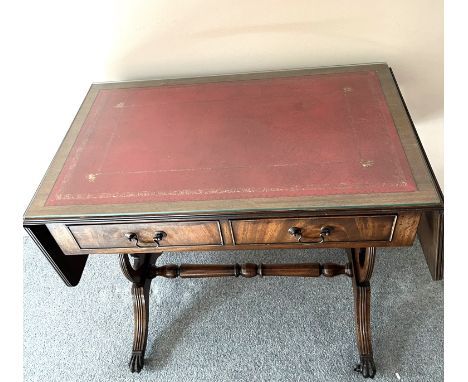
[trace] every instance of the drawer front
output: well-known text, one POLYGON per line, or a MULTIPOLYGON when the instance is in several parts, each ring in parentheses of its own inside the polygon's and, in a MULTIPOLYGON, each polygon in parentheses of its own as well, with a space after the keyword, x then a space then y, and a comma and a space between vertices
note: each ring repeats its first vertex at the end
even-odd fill
POLYGON ((187 246, 222 245, 222 240, 219 223, 216 221, 199 221, 195 222, 170 222, 166 223, 160 222, 156 223, 118 224, 92 225, 69 225, 68 228, 81 249, 116 248, 133 248, 138 246, 145 247, 158 247, 153 238, 157 232, 163 233, 163 237, 159 242, 159 248, 178 246, 182 247, 187 246), (129 240, 129 234, 134 234, 133 240, 129 240))
POLYGON ((319 244, 322 239, 320 235, 324 227, 329 228, 329 234, 323 236, 323 243, 331 242, 391 241, 397 218, 397 215, 378 215, 376 216, 319 217, 308 218, 267 219, 249 220, 232 220, 231 223, 235 244, 274 244, 297 243, 300 236, 301 243, 308 244, 319 244), (294 235, 289 232, 295 229, 299 234, 294 235))

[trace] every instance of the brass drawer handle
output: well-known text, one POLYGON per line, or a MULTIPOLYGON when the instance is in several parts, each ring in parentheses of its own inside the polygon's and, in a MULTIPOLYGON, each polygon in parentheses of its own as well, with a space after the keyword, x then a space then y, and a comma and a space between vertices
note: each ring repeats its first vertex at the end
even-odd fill
POLYGON ((159 247, 160 245, 160 241, 161 241, 168 235, 163 231, 156 231, 153 240, 155 244, 156 245, 141 245, 137 234, 133 232, 126 233, 125 236, 129 242, 134 242, 136 247, 140 248, 155 247, 159 247))
POLYGON ((296 227, 292 227, 288 229, 288 233, 293 236, 296 237, 298 242, 303 243, 322 244, 325 240, 325 236, 329 236, 331 234, 332 228, 328 227, 325 226, 321 228, 319 237, 321 238, 317 241, 303 241, 302 239, 303 237, 301 228, 296 227))

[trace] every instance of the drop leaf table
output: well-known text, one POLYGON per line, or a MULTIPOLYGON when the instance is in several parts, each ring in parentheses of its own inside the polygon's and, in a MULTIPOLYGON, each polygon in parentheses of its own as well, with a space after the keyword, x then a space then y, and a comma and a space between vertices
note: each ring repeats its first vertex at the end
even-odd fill
POLYGON ((406 108, 391 69, 383 63, 258 73, 94 84, 90 89, 24 216, 24 227, 68 286, 77 286, 89 255, 100 254, 118 255, 123 274, 130 281, 134 307, 134 339, 129 365, 132 372, 140 372, 143 367, 149 320, 149 286, 154 277, 175 278, 281 276, 297 277, 340 276, 351 278, 354 293, 355 317, 359 362, 354 370, 372 378, 376 372, 371 342, 370 283, 377 247, 411 246, 418 234, 433 280, 441 280, 443 269, 443 197, 406 108), (158 256, 175 251, 278 249, 313 249, 326 247, 343 248, 347 253, 346 263, 252 264, 183 264, 155 265, 158 256))

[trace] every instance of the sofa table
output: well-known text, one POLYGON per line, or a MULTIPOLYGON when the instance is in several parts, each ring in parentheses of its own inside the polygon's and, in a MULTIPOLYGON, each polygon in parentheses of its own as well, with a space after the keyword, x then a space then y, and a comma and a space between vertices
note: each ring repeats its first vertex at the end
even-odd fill
POLYGON ((411 246, 418 234, 433 280, 441 280, 443 271, 443 197, 408 113, 391 70, 385 63, 274 72, 93 84, 24 216, 24 227, 68 286, 78 285, 89 254, 118 254, 123 273, 130 282, 134 308, 134 341, 129 365, 132 372, 141 372, 144 362, 149 316, 149 289, 152 278, 288 276, 303 277, 351 277, 354 294, 357 343, 360 359, 355 369, 367 378, 375 375, 370 322, 370 283, 377 247, 411 246), (185 251, 305 248, 315 249, 326 247, 347 249, 346 263, 258 264, 188 264, 157 266, 155 260, 165 252, 185 251))

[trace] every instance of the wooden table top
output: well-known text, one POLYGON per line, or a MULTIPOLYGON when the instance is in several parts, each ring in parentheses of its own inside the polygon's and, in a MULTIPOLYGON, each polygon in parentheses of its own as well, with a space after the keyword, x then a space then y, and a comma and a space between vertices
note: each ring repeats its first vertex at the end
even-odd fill
POLYGON ((415 133, 389 68, 384 63, 341 67, 198 78, 93 84, 26 214, 27 219, 84 215, 167 214, 259 210, 317 209, 404 206, 436 206, 442 203, 415 133))

